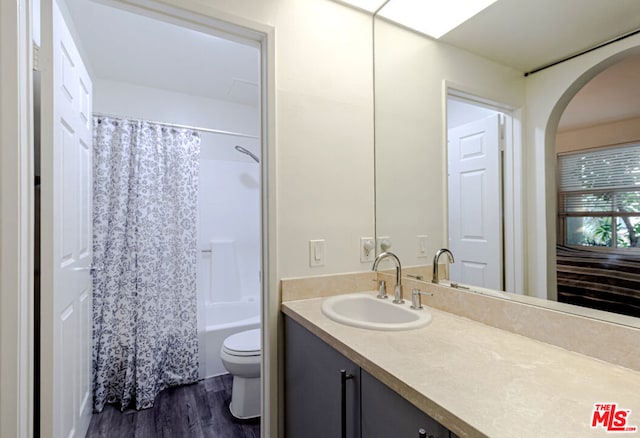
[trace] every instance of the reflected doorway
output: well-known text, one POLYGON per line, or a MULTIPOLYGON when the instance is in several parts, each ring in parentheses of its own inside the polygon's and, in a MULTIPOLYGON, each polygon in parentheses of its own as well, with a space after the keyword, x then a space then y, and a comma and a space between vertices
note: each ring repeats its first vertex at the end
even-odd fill
POLYGON ((506 150, 512 146, 507 133, 513 130, 506 125, 512 123, 511 115, 501 108, 466 97, 449 93, 447 100, 447 128, 448 244, 457 261, 450 265, 450 279, 454 282, 497 290, 508 290, 505 265, 505 196, 506 150))

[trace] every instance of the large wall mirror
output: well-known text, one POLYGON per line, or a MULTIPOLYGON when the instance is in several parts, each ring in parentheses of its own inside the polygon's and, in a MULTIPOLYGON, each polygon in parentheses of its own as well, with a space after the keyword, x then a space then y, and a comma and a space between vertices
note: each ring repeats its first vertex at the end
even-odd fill
MULTIPOLYGON (((607 46, 600 55, 586 54, 579 66, 561 65, 525 78, 524 72, 559 58, 562 53, 544 49, 544 44, 552 45, 549 35, 541 35, 541 47, 521 47, 532 55, 518 57, 517 49, 497 44, 497 31, 489 24, 504 21, 504 15, 517 13, 501 0, 438 41, 378 16, 374 17, 374 64, 376 227, 378 252, 382 243, 401 258, 406 274, 430 282, 434 255, 439 248, 451 248, 456 262, 443 269, 450 280, 472 290, 640 328, 640 215, 640 195, 629 188, 630 200, 622 214, 601 211, 591 216, 557 209, 559 184, 556 180, 559 162, 585 159, 585 152, 604 150, 613 145, 628 147, 640 143, 640 93, 640 50, 629 49, 640 45, 637 35, 628 38, 621 47, 607 46), (583 249, 606 255, 606 243, 619 265, 626 265, 627 284, 602 287, 622 297, 616 305, 593 305, 593 301, 611 299, 605 295, 573 300, 568 270, 581 271, 580 265, 566 266, 575 255, 562 252, 583 249), (564 89, 546 90, 544 98, 530 95, 548 82, 564 89), (597 244, 586 229, 599 227, 601 240, 597 244), (557 258, 564 267, 558 272, 557 258)), ((615 34, 591 35, 589 41, 555 49, 571 54, 613 37, 636 29, 640 6, 627 1, 617 13, 636 16, 632 21, 617 21, 615 34)), ((640 160, 633 149, 624 157, 629 171, 639 171, 637 182, 640 186, 640 160)), ((538 32, 534 10, 521 14, 531 21, 522 32, 538 32)), ((621 271, 607 270, 611 263, 605 260, 598 268, 603 277, 619 277, 621 271)), ((569 12, 558 2, 551 2, 542 9, 558 7, 558 21, 569 12)), ((593 199, 605 200, 610 186, 591 193, 593 199)), ((590 0, 578 14, 588 15, 588 7, 603 7, 590 0)), ((581 22, 574 8, 572 19, 581 22)), ((529 8, 518 0, 510 3, 529 8)), ((510 45, 518 44, 519 36, 510 45)))

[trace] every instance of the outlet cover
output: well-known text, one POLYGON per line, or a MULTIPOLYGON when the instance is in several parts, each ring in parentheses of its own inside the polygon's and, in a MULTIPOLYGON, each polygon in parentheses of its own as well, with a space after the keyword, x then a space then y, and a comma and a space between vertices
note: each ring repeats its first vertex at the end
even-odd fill
POLYGON ((391 248, 392 244, 392 241, 390 236, 378 236, 377 242, 378 248, 378 253, 387 251, 391 248))
POLYGON ((374 260, 376 253, 375 240, 371 237, 360 237, 360 261, 363 263, 367 262, 371 262, 374 260))

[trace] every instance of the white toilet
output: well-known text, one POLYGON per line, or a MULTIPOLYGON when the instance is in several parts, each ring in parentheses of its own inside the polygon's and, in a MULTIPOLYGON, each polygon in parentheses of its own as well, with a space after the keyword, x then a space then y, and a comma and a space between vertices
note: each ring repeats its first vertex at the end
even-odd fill
POLYGON ((260 329, 253 329, 233 334, 225 339, 221 351, 221 361, 228 372, 233 375, 232 399, 230 405, 231 414, 235 417, 241 419, 247 419, 260 416, 261 382, 260 376, 261 354, 261 338, 260 329))

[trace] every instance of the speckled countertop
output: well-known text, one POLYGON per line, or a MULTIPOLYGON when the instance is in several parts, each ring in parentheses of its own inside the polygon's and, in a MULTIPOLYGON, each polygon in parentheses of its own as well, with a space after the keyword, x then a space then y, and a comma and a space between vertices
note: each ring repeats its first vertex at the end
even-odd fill
MULTIPOLYGON (((591 429, 591 419, 595 403, 617 403, 619 408, 631 409, 627 424, 640 427, 640 373, 448 313, 432 309, 433 320, 428 326, 417 330, 395 332, 366 330, 340 324, 325 317, 321 311, 323 297, 282 303, 282 311, 312 332, 460 437, 529 437, 576 438, 612 435, 601 428, 591 429)), ((640 432, 619 434, 625 436, 640 436, 640 432)))

